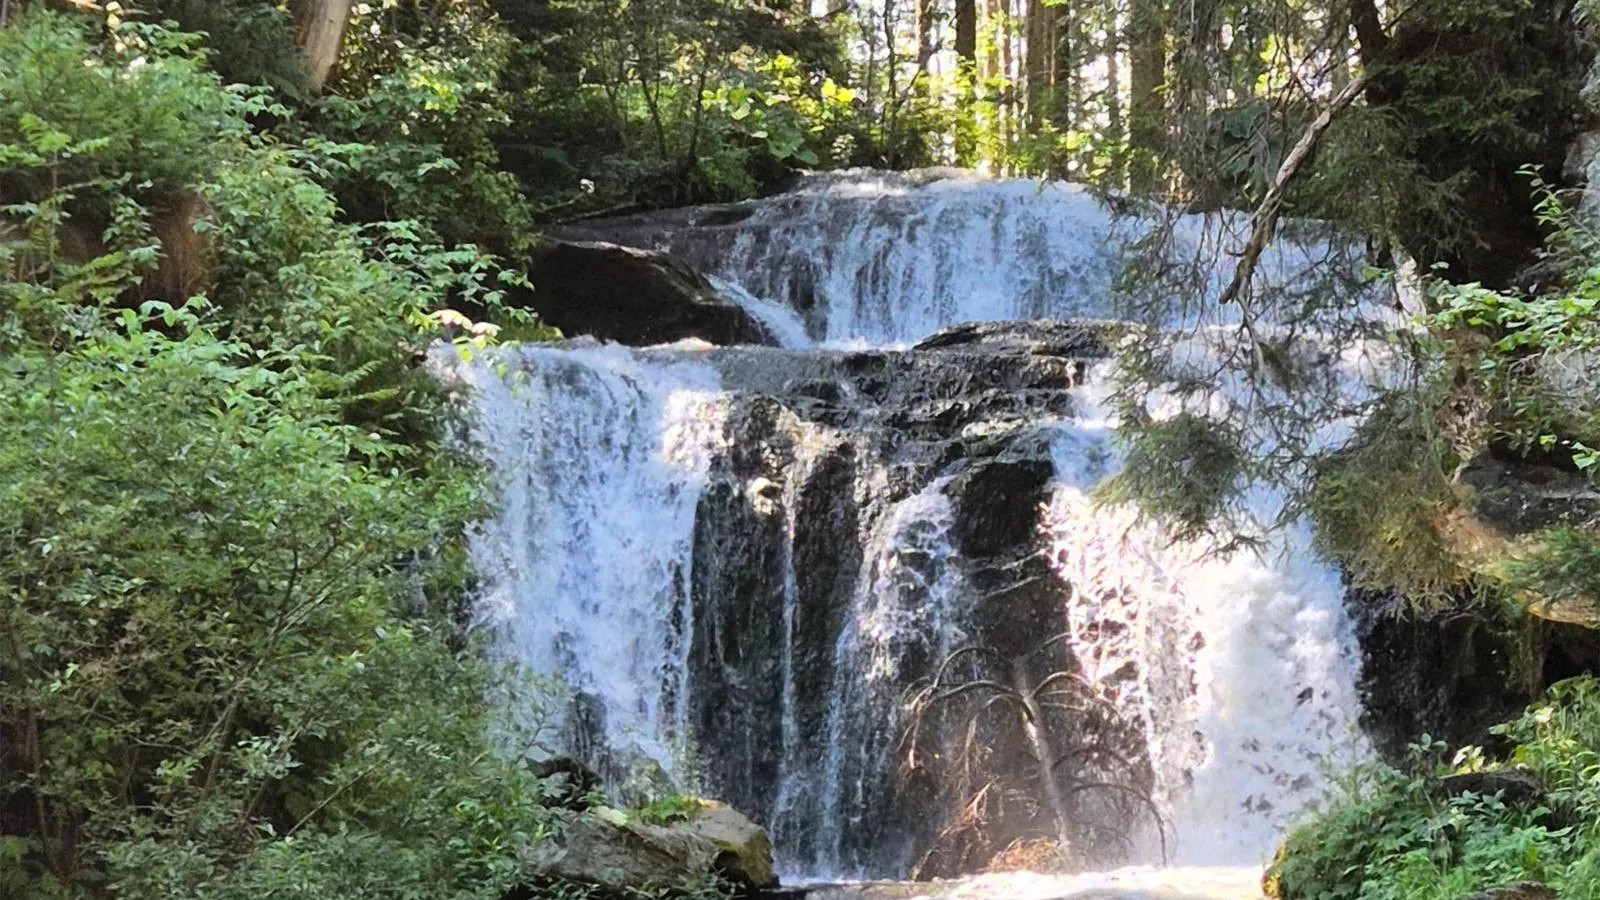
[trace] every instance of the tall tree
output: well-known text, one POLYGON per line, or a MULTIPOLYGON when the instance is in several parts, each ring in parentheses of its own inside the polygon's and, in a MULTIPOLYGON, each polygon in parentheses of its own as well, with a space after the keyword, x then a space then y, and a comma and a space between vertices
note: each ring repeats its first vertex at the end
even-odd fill
POLYGON ((339 60, 353 9, 353 0, 304 0, 297 7, 295 26, 296 39, 305 56, 312 87, 317 91, 322 89, 339 60))
POLYGON ((1131 189, 1142 194, 1153 194, 1160 188, 1161 160, 1165 153, 1166 115, 1165 89, 1166 71, 1166 29, 1167 11, 1163 0, 1131 0, 1127 30, 1130 78, 1128 105, 1129 145, 1129 175, 1131 189))

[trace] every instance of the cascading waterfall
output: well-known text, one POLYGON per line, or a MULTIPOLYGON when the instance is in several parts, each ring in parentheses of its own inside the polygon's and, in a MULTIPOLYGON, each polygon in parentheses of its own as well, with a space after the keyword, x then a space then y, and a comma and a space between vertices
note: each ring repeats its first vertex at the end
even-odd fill
MULTIPOLYGON (((1135 692, 1144 716, 1161 799, 1180 838, 1175 861, 1192 864, 1246 864, 1259 860, 1295 814, 1321 796, 1323 766, 1354 763, 1366 750, 1356 726, 1361 706, 1355 685, 1360 653, 1343 609, 1344 587, 1335 571, 1315 559, 1307 527, 1296 525, 1275 533, 1267 547, 1218 557, 1206 541, 1176 541, 1139 517, 1136 508, 1096 505, 1089 492, 1119 467, 1112 438, 1114 423, 1104 416, 1095 394, 1103 393, 1109 373, 1101 372, 1080 391, 1086 406, 1079 420, 1058 425, 1053 448, 1056 472, 1050 505, 1043 519, 1055 565, 1080 594, 1067 613, 1075 634, 1103 633, 1107 621, 1121 626, 1114 638, 1094 643, 1089 677, 1133 664, 1145 671, 1135 692)), ((1260 522, 1275 519, 1283 498, 1258 487, 1248 501, 1260 522)))
POLYGON ((580 696, 592 733, 583 734, 580 723, 569 723, 569 741, 598 738, 609 751, 641 752, 665 767, 672 766, 674 735, 683 734, 684 635, 690 623, 673 619, 693 607, 685 602, 690 575, 695 507, 718 436, 719 382, 716 371, 685 360, 654 361, 615 346, 525 349, 504 374, 488 364, 461 367, 477 393, 478 437, 502 480, 502 508, 478 539, 477 562, 493 584, 483 602, 484 615, 500 629, 503 649, 534 672, 558 678, 580 696))
POLYGON ((834 671, 851 673, 853 677, 836 679, 828 705, 825 764, 820 785, 821 811, 817 824, 825 839, 812 867, 820 873, 848 873, 859 878, 868 875, 872 859, 901 854, 896 835, 877 834, 870 848, 852 840, 853 822, 863 818, 874 800, 868 795, 892 780, 898 720, 881 714, 898 706, 902 671, 909 666, 921 668, 948 653, 959 636, 959 577, 950 538, 954 512, 943 481, 935 481, 922 491, 893 506, 871 536, 850 613, 835 650, 834 671))
MULTIPOLYGON (((504 504, 477 544, 489 585, 484 607, 506 653, 574 690, 552 748, 619 771, 651 759, 684 786, 716 794, 770 827, 783 868, 812 876, 896 876, 932 868, 944 787, 919 783, 900 741, 906 699, 956 647, 976 642, 1017 661, 1031 643, 1064 631, 1071 664, 1143 730, 1129 766, 1149 770, 1164 829, 1128 826, 1138 845, 1120 861, 1160 861, 1160 841, 1176 834, 1177 861, 1208 865, 1260 863, 1285 821, 1319 793, 1321 759, 1359 752, 1356 655, 1336 572, 1314 560, 1303 528, 1278 530, 1262 555, 1208 556, 1206 545, 1174 543, 1125 508, 1098 508, 1088 493, 1121 465, 1102 397, 1108 376, 1085 340, 1029 330, 950 332, 923 349, 896 349, 963 322, 1109 316, 1120 252, 1134 236, 1081 188, 898 175, 831 179, 652 237, 724 280, 718 284, 795 349, 625 348, 579 344, 508 351, 457 368, 478 392, 476 436, 501 477, 504 504)), ((1309 267, 1327 264, 1331 243, 1273 251, 1262 280, 1293 290, 1309 267)), ((1202 256, 1222 232, 1196 219, 1172 230, 1184 252, 1202 256)), ((1212 263, 1195 269, 1195 294, 1215 294, 1220 271, 1212 263)), ((1250 501, 1267 522, 1280 499, 1263 488, 1250 501)), ((1010 737, 991 734, 997 760, 1010 737)))

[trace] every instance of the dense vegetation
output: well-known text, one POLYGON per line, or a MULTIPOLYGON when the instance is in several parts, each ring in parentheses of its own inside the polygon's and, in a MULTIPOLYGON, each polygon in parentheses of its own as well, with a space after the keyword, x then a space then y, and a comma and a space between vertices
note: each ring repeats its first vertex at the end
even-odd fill
POLYGON ((488 499, 475 468, 441 449, 447 397, 421 370, 421 351, 436 331, 426 316, 455 298, 491 303, 497 265, 473 248, 445 249, 423 222, 344 223, 313 152, 260 135, 251 120, 279 114, 264 91, 224 87, 191 36, 139 21, 83 20, 30 8, 0 31, 0 270, 0 571, 0 892, 7 897, 501 897, 516 877, 514 849, 541 834, 540 781, 490 746, 486 665, 454 627, 466 578, 462 532, 488 499), (159 249, 178 246, 174 206, 203 206, 189 233, 204 245, 204 279, 177 295, 159 249))
POLYGON ((1600 846, 1596 832, 1600 801, 1593 775, 1600 753, 1600 684, 1587 677, 1555 684, 1548 699, 1530 708, 1520 719, 1492 729, 1495 737, 1512 748, 1502 756, 1467 746, 1450 755, 1446 744, 1423 737, 1402 769, 1374 763, 1347 776, 1346 795, 1332 811, 1290 835, 1265 881, 1270 895, 1288 900, 1447 900, 1491 887, 1531 882, 1551 886, 1559 897, 1581 900, 1600 896, 1600 846))
MULTIPOLYGON (((1600 597, 1600 537, 1577 527, 1548 528, 1488 555, 1461 540, 1458 465, 1485 450, 1589 479, 1600 467, 1600 417, 1590 356, 1600 338, 1600 237, 1568 203, 1556 173, 1584 118, 1585 6, 1559 0, 990 0, 864 0, 815 6, 802 0, 0 0, 0 893, 8 897, 501 897, 517 883, 517 853, 548 829, 541 782, 496 740, 515 740, 484 699, 517 674, 491 671, 463 620, 472 581, 463 535, 494 499, 471 456, 450 440, 456 400, 426 372, 434 340, 540 339, 550 332, 509 304, 539 227, 586 215, 756 195, 809 168, 959 164, 1001 173, 1071 177, 1104 192, 1193 210, 1254 209, 1268 236, 1280 212, 1364 232, 1385 262, 1408 252, 1431 275, 1422 321, 1393 335, 1411 374, 1360 409, 1367 423, 1336 452, 1284 439, 1276 456, 1252 457, 1249 426, 1186 414, 1135 433, 1127 492, 1191 537, 1215 529, 1246 478, 1306 477, 1291 511, 1314 516, 1323 548, 1361 582, 1427 609, 1471 599, 1573 609, 1600 597)), ((1346 801, 1290 840, 1279 874, 1285 897, 1442 897, 1516 878, 1544 878, 1576 898, 1597 891, 1592 777, 1600 693, 1575 681, 1504 730, 1510 756, 1465 752, 1453 768, 1524 768, 1538 781, 1538 803, 1442 792, 1432 743, 1413 770, 1363 769, 1346 801)), ((1309 367, 1247 327, 1237 366, 1279 400, 1309 367)), ((1349 312, 1350 292, 1329 290, 1299 312, 1309 326, 1349 312)), ((1265 403, 1280 438, 1304 429, 1303 406, 1265 403)), ((1247 326, 1258 301, 1246 276, 1234 299, 1247 326)))

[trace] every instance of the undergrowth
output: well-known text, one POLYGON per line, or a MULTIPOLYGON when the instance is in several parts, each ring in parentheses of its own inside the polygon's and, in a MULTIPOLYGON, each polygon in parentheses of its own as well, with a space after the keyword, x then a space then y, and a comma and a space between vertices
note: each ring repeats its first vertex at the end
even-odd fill
POLYGON ((1520 718, 1491 730, 1512 749, 1497 757, 1478 747, 1463 747, 1445 762, 1447 747, 1424 736, 1401 769, 1373 763, 1349 773, 1337 800, 1290 834, 1265 879, 1269 895, 1282 900, 1445 900, 1501 885, 1531 881, 1550 886, 1564 900, 1600 899, 1600 728, 1600 682, 1585 677, 1560 683, 1520 718))

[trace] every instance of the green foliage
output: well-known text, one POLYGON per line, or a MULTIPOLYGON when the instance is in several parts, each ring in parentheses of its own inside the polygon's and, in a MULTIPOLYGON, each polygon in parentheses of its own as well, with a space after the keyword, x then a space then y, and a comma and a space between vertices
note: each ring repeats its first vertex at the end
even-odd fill
POLYGON ((1463 748, 1447 766, 1441 763, 1446 747, 1424 736, 1405 771, 1378 765, 1363 766, 1352 775, 1341 798, 1289 835, 1267 878, 1281 900, 1444 900, 1515 881, 1534 881, 1551 885, 1560 897, 1589 898, 1600 896, 1596 816, 1600 811, 1600 788, 1592 777, 1600 760, 1600 684, 1586 678, 1556 684, 1545 702, 1532 706, 1522 718, 1493 730, 1515 747, 1504 759, 1489 758, 1480 748, 1463 748), (1446 791, 1443 779, 1456 773, 1514 771, 1542 786, 1537 797, 1446 791))
POLYGON ((502 170, 494 139, 511 121, 498 84, 512 48, 510 39, 481 2, 436 5, 362 4, 351 24, 344 56, 332 90, 310 110, 301 159, 338 198, 346 215, 358 221, 412 220, 424 224, 434 238, 448 245, 475 241, 499 252, 526 251, 531 239, 532 215, 515 177, 502 170))
POLYGON ((1319 550, 1342 565, 1358 586, 1399 592, 1413 607, 1439 607, 1452 601, 1471 578, 1441 530, 1457 503, 1449 481, 1458 461, 1449 442, 1440 433, 1440 411, 1446 399, 1445 386, 1435 380, 1420 388, 1391 393, 1370 415, 1347 445, 1319 461, 1308 503, 1319 550))
POLYGON ((1590 444, 1600 446, 1600 411, 1589 402, 1592 359, 1600 338, 1600 241, 1585 222, 1565 208, 1557 192, 1534 172, 1529 172, 1538 200, 1537 206, 1542 221, 1551 229, 1550 262, 1565 275, 1554 291, 1535 295, 1485 289, 1482 285, 1435 282, 1430 296, 1437 311, 1428 325, 1443 336, 1443 352, 1469 374, 1478 393, 1493 407, 1493 438, 1524 454, 1558 454, 1581 470, 1590 470, 1600 458, 1590 444))
POLYGON ((1177 539, 1191 539, 1206 533, 1225 502, 1238 488, 1244 462, 1237 438, 1224 424, 1196 415, 1184 414, 1127 431, 1127 454, 1121 470, 1101 488, 1103 498, 1112 501, 1136 500, 1144 513, 1171 526, 1177 539))
POLYGON ((0 33, 0 142, 8 147, 0 177, 0 196, 6 203, 33 202, 66 186, 120 181, 137 197, 153 197, 191 183, 218 164, 218 157, 238 146, 250 130, 244 116, 251 104, 249 92, 224 90, 196 52, 196 38, 150 26, 123 24, 111 41, 91 43, 89 22, 40 10, 0 33))
POLYGON ((253 135, 245 119, 260 102, 222 88, 192 53, 193 40, 150 26, 120 26, 103 46, 73 20, 34 11, 0 33, 0 179, 6 198, 0 253, 0 559, 0 885, 8 897, 501 897, 518 881, 517 850, 543 837, 542 783, 491 745, 490 686, 515 675, 491 671, 455 624, 469 579, 463 536, 490 500, 474 464, 442 446, 448 398, 421 373, 421 349, 438 334, 435 314, 457 300, 493 306, 500 269, 475 249, 444 249, 415 221, 345 226, 332 197, 300 167, 302 156, 253 135), (208 200, 209 294, 141 301, 138 285, 159 260, 146 203, 180 191, 208 200), (86 253, 73 226, 92 215, 107 223, 86 253))
POLYGON ((533 10, 497 3, 519 44, 503 81, 511 94, 511 122, 501 141, 539 210, 550 216, 569 216, 589 210, 743 198, 804 166, 827 164, 837 138, 854 121, 853 94, 833 78, 842 57, 834 35, 787 0, 700 3, 683 0, 566 0, 533 10))
POLYGON ((289 4, 264 0, 142 0, 136 4, 128 4, 148 22, 173 22, 177 31, 200 36, 208 48, 207 61, 226 83, 265 86, 282 100, 303 103, 312 97, 305 62, 295 46, 289 4))
POLYGON ((1590 606, 1600 597, 1600 541, 1590 534, 1571 528, 1553 528, 1540 533, 1530 549, 1504 563, 1502 571, 1509 588, 1527 595, 1537 607, 1551 608, 1574 603, 1590 606))
POLYGON ((689 821, 698 815, 704 804, 700 799, 692 796, 672 794, 662 797, 642 807, 629 811, 629 817, 646 824, 663 825, 689 821))

